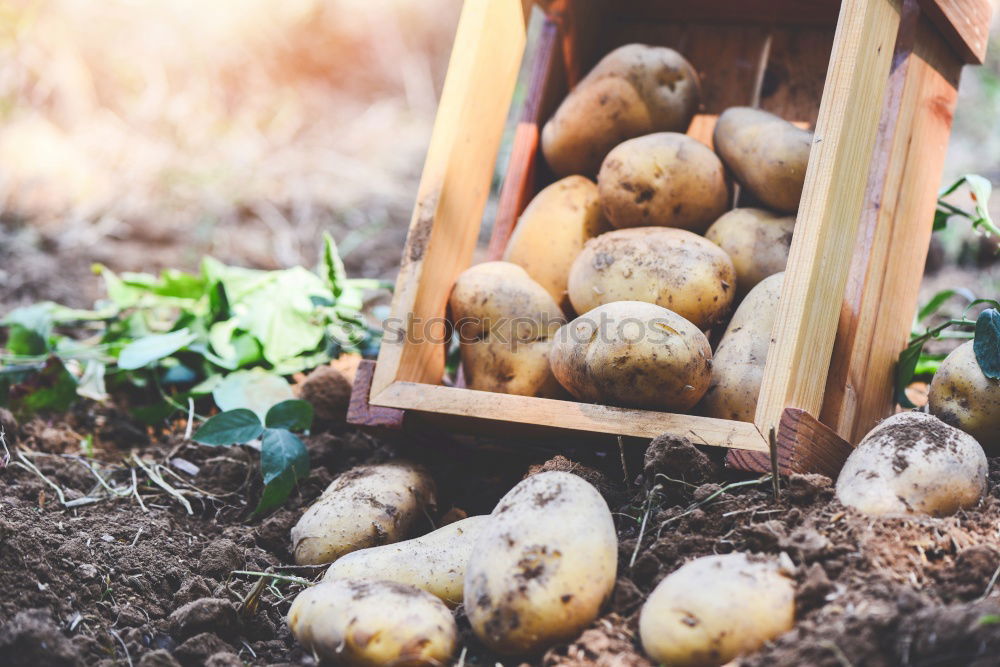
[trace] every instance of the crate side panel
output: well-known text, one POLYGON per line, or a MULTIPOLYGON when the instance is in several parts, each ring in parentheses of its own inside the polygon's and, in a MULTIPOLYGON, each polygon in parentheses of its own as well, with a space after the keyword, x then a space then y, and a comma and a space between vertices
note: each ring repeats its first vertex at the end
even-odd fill
POLYGON ((822 27, 781 27, 773 29, 768 57, 762 78, 759 107, 802 126, 814 129, 823 92, 824 81, 829 64, 835 29, 822 27))

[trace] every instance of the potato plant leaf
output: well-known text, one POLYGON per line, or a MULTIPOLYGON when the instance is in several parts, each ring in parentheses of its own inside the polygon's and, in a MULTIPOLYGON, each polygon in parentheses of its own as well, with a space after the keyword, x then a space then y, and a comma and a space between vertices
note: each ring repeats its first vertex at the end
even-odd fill
POLYGON ((982 312, 977 319, 973 346, 975 355, 981 369, 986 377, 996 380, 1000 380, 1000 312, 993 307, 982 312))
POLYGON ((216 385, 212 392, 213 397, 220 410, 229 411, 241 408, 251 410, 263 422, 270 408, 279 403, 294 398, 291 386, 280 376, 260 368, 231 372, 216 385))
POLYGON ((65 411, 76 397, 77 382, 66 369, 61 360, 56 357, 49 357, 41 371, 29 375, 21 381, 9 387, 7 401, 13 413, 27 416, 42 411, 65 411))
POLYGON ((264 429, 256 414, 248 409, 241 408, 220 413, 210 418, 193 434, 192 439, 204 445, 221 446, 246 443, 260 437, 264 429))
POLYGON ((305 400, 291 399, 280 402, 269 409, 266 415, 265 424, 267 428, 279 428, 291 431, 306 431, 311 427, 313 419, 313 406, 305 400))
POLYGON ((118 363, 119 368, 126 370, 133 370, 141 368, 171 355, 189 345, 196 339, 197 335, 185 328, 170 333, 149 335, 134 341, 125 346, 119 354, 118 363))
POLYGON ((896 402, 905 408, 911 409, 916 407, 906 395, 905 390, 912 381, 922 352, 924 341, 919 339, 903 350, 899 357, 895 377, 896 402))
POLYGON ((308 452, 303 442, 296 436, 284 428, 269 428, 264 430, 261 449, 261 469, 265 485, 260 501, 254 511, 254 515, 259 515, 282 504, 288 497, 297 481, 309 474, 308 452))

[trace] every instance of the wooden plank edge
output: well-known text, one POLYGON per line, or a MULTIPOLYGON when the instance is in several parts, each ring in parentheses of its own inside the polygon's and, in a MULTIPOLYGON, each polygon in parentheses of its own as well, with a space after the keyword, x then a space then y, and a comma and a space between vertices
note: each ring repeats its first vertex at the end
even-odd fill
POLYGON ((768 452, 768 445, 752 423, 717 419, 705 417, 599 405, 562 400, 521 396, 434 385, 396 381, 369 399, 372 405, 418 413, 440 414, 556 429, 564 431, 651 439, 668 432, 690 437, 695 444, 768 452))
POLYGON ((990 0, 918 0, 923 11, 965 64, 983 65, 988 47, 993 8, 990 0))
POLYGON ((370 404, 370 395, 376 364, 373 360, 361 360, 357 369, 350 399, 346 420, 350 424, 361 426, 387 428, 397 430, 402 429, 405 411, 400 409, 374 405, 370 404))
MULTIPOLYGON (((818 473, 835 479, 847 458, 853 450, 852 446, 835 432, 806 411, 796 408, 787 408, 783 411, 776 436, 779 472, 783 475, 798 473, 818 473)), ((734 449, 727 454, 726 467, 749 472, 764 473, 772 472, 769 452, 743 451, 734 449)))

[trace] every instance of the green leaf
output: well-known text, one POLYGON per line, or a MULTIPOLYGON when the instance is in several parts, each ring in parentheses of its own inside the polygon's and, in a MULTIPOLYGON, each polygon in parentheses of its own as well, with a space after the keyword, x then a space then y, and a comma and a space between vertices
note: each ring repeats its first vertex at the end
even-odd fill
POLYGON ((51 334, 53 325, 51 313, 51 303, 39 303, 33 305, 13 310, 0 321, 0 326, 6 326, 10 328, 8 335, 7 348, 11 353, 18 355, 42 355, 48 351, 48 340, 51 334))
POLYGON ((982 311, 977 320, 973 346, 977 361, 985 376, 994 380, 1000 380, 1000 311, 994 308, 982 311))
POLYGON ((291 386, 281 377, 260 368, 255 368, 250 370, 233 372, 227 375, 212 391, 213 397, 219 408, 224 411, 240 408, 252 410, 263 422, 269 409, 280 402, 294 398, 291 386))
POLYGON ((10 387, 8 394, 8 402, 12 410, 17 414, 30 415, 40 411, 65 412, 76 398, 76 381, 57 357, 50 357, 40 371, 29 375, 21 382, 10 387))
POLYGON ((324 232, 323 237, 324 246, 323 249, 323 261, 324 277, 331 292, 336 300, 340 298, 344 286, 344 282, 347 278, 346 271, 338 251, 336 243, 330 233, 324 232))
POLYGON ((297 399, 290 399, 274 405, 267 413, 265 420, 265 426, 269 428, 279 428, 291 431, 305 431, 309 429, 313 420, 313 406, 306 401, 297 399))
POLYGON ((955 296, 960 296, 965 300, 967 304, 973 302, 976 297, 970 290, 963 288, 941 290, 935 294, 928 303, 921 308, 918 314, 918 321, 922 321, 931 315, 935 314, 945 302, 955 296))
POLYGON ((144 367, 151 363, 169 356, 193 342, 198 337, 187 329, 182 329, 164 334, 153 334, 139 339, 125 346, 121 351, 118 361, 118 367, 127 370, 132 370, 144 367))
POLYGON ((108 399, 105 383, 105 376, 106 368, 105 364, 92 359, 87 362, 82 375, 76 388, 76 393, 80 396, 97 401, 103 401, 108 399))
POLYGON ((261 454, 261 469, 265 484, 261 499, 254 511, 254 515, 259 515, 281 505, 289 496, 296 482, 309 474, 309 462, 307 449, 300 439, 285 429, 266 429, 262 437, 261 454))
POLYGON ((895 379, 895 384, 896 402, 905 408, 911 409, 916 407, 908 398, 905 393, 905 390, 913 380, 914 375, 917 364, 920 358, 923 346, 923 341, 913 343, 901 352, 897 364, 895 379))
POLYGON ((192 439, 202 444, 215 446, 222 445, 242 444, 258 438, 264 430, 260 420, 252 411, 245 409, 237 409, 220 413, 207 420, 193 435, 192 439))
POLYGON ((987 614, 982 616, 978 620, 978 625, 982 626, 985 625, 995 625, 1000 624, 1000 615, 996 614, 987 614))

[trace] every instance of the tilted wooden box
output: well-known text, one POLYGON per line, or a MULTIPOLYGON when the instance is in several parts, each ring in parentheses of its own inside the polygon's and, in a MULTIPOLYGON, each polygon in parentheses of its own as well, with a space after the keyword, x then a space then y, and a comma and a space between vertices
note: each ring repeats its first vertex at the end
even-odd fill
POLYGON ((730 448, 728 464, 744 470, 770 470, 769 437, 774 433, 781 470, 835 474, 851 448, 871 426, 894 410, 892 379, 897 354, 906 344, 918 293, 962 64, 983 62, 991 13, 989 0, 554 0, 543 4, 547 13, 530 53, 524 53, 531 3, 518 0, 465 0, 397 283, 391 315, 410 335, 386 337, 375 365, 365 364, 357 378, 349 421, 372 425, 428 424, 455 431, 606 438, 620 435, 650 439, 666 431, 690 437, 693 442, 730 448), (499 258, 520 212, 535 193, 553 179, 539 153, 539 129, 570 88, 605 52, 630 41, 672 47, 684 54, 702 75, 703 107, 688 133, 708 143, 716 116, 728 106, 754 105, 816 129, 780 304, 754 423, 475 391, 442 384, 446 353, 446 305, 455 278, 471 264, 522 59, 528 57, 526 91, 494 221, 488 256, 499 258))

